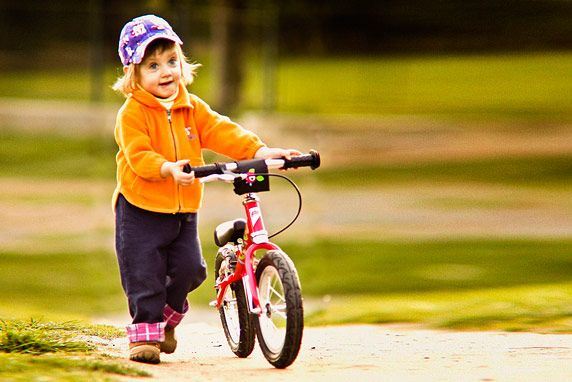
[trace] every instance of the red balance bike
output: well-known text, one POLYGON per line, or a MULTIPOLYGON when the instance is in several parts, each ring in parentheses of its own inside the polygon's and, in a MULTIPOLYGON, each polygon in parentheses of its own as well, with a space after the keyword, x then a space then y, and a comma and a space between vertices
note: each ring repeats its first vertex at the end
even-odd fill
POLYGON ((218 309, 226 337, 231 350, 239 357, 244 358, 250 355, 254 348, 256 336, 265 358, 276 368, 285 368, 294 362, 300 349, 303 331, 303 306, 300 283, 295 266, 289 256, 269 239, 290 227, 300 214, 302 200, 300 192, 295 184, 285 176, 268 173, 268 169, 286 169, 306 166, 316 170, 320 165, 320 156, 315 150, 309 154, 293 157, 289 160, 281 159, 254 160, 215 164, 185 169, 188 173, 193 170, 202 183, 217 181, 234 183, 235 193, 243 196, 245 218, 225 222, 216 227, 214 234, 215 243, 219 248, 215 262, 215 278, 216 300, 210 304, 218 309), (297 214, 287 226, 272 235, 268 234, 264 224, 259 199, 255 193, 269 190, 268 176, 281 177, 290 182, 298 194, 299 202, 297 214))

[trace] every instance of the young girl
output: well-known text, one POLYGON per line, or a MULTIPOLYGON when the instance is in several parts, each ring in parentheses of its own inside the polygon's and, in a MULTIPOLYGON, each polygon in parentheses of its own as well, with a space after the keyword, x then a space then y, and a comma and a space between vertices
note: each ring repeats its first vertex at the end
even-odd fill
POLYGON ((185 85, 191 84, 197 65, 189 64, 181 50, 182 42, 165 20, 153 15, 145 15, 128 22, 121 31, 119 43, 119 54, 125 74, 112 87, 128 97, 118 113, 115 129, 115 138, 119 148, 117 156, 117 186, 113 196, 116 224, 116 249, 123 287, 127 296, 132 322, 127 328, 130 345, 130 359, 139 362, 160 363, 160 352, 173 353, 177 344, 173 331, 188 310, 187 294, 198 287, 206 278, 206 267, 201 252, 197 229, 197 211, 201 205, 202 187, 192 174, 183 173, 184 165, 199 166, 204 164, 201 149, 206 148, 238 160, 256 158, 275 158, 299 155, 298 151, 266 147, 257 136, 213 111, 204 101, 187 91, 185 85))

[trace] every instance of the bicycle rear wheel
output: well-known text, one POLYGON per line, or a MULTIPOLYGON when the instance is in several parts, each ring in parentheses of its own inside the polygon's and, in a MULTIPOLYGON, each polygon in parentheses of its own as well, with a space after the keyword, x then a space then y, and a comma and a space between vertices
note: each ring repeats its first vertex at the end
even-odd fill
MULTIPOLYGON (((227 287, 219 312, 221 321, 227 341, 233 353, 241 358, 246 358, 252 353, 255 343, 255 333, 254 324, 248 308, 248 304, 243 285, 240 281, 232 284, 227 287)), ((215 262, 215 283, 218 278, 221 266, 224 259, 220 252, 218 253, 215 262)))
POLYGON ((276 368, 285 368, 294 362, 300 349, 304 324, 303 319, 303 308, 300 283, 296 270, 292 261, 283 251, 268 251, 258 264, 256 271, 259 298, 263 313, 254 320, 259 344, 266 359, 276 368))

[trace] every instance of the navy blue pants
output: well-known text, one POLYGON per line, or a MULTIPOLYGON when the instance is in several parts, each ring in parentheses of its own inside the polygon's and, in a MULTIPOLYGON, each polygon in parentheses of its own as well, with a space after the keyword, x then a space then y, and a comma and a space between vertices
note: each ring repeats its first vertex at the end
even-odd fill
POLYGON ((130 313, 134 323, 155 323, 163 321, 163 311, 166 303, 177 312, 182 312, 188 293, 198 287, 206 278, 206 265, 201 253, 197 227, 197 213, 165 214, 145 210, 130 204, 120 193, 116 207, 116 250, 121 276, 122 285, 128 299, 130 313))

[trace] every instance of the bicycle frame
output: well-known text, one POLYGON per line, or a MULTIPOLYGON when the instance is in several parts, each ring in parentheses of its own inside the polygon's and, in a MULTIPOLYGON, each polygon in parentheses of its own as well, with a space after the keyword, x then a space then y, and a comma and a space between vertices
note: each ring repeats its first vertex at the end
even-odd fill
POLYGON ((226 277, 214 286, 219 288, 215 308, 220 309, 227 286, 242 279, 247 298, 250 312, 254 314, 261 314, 263 311, 259 301, 257 284, 253 266, 254 255, 257 251, 262 249, 269 250, 281 250, 278 246, 270 242, 268 237, 268 233, 264 225, 259 199, 255 193, 249 193, 244 196, 243 203, 247 224, 247 231, 245 232, 243 246, 241 250, 237 253, 237 263, 234 273, 226 277))
POLYGON ((269 240, 290 227, 299 216, 302 205, 302 195, 294 182, 285 176, 268 173, 268 169, 284 169, 304 167, 318 168, 320 164, 320 155, 313 150, 308 154, 296 155, 286 158, 261 159, 224 163, 218 163, 195 167, 188 166, 185 171, 194 173, 201 183, 219 181, 235 184, 234 193, 244 196, 242 202, 246 218, 227 221, 218 225, 215 230, 215 243, 219 248, 215 259, 216 275, 215 279, 216 299, 209 304, 218 310, 226 338, 232 352, 240 358, 246 358, 253 352, 256 339, 267 361, 276 368, 283 369, 292 364, 299 353, 304 326, 303 305, 300 283, 295 266, 289 256, 269 240), (254 181, 263 181, 258 176, 276 176, 286 179, 297 192, 299 204, 296 214, 290 223, 270 236, 266 230, 257 193, 270 190, 267 183, 258 184, 253 188, 254 181), (257 256, 259 250, 264 252, 257 256))

